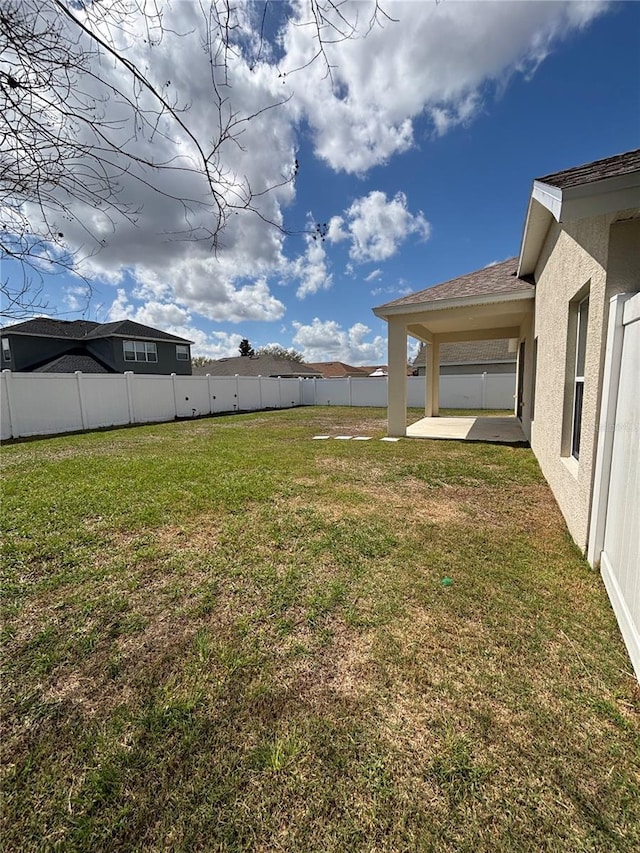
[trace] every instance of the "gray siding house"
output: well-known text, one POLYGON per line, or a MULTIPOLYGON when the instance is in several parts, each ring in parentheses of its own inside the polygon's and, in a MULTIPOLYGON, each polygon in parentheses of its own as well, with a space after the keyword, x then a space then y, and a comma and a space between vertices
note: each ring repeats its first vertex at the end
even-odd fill
MULTIPOLYGON (((516 355, 517 347, 512 347, 510 339, 499 339, 491 341, 481 341, 442 343, 440 350, 440 376, 449 375, 475 375, 484 373, 497 374, 512 374, 515 378, 516 366, 516 355)), ((422 342, 420 349, 413 362, 413 374, 419 376, 425 376, 427 348, 422 342)))
POLYGON ((145 374, 169 374, 192 375, 190 341, 154 328, 128 320, 124 320, 103 324, 85 320, 66 321, 40 317, 2 328, 2 337, 1 368, 18 372, 72 373, 78 371, 86 373, 123 373, 128 371, 145 374))

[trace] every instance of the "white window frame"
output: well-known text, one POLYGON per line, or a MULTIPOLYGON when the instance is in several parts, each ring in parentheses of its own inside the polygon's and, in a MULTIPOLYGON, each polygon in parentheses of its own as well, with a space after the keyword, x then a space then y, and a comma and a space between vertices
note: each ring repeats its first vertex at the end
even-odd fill
POLYGON ((585 370, 589 312, 589 293, 577 304, 576 332, 572 411, 571 442, 571 456, 579 462, 584 392, 585 370))
POLYGON ((156 342, 126 340, 123 343, 123 352, 124 360, 128 362, 143 362, 158 363, 157 346, 156 342))
POLYGON ((5 362, 11 362, 11 353, 10 342, 8 338, 4 337, 1 339, 2 349, 2 360, 5 362))
POLYGON ((189 345, 177 344, 176 347, 176 359, 182 361, 189 361, 190 357, 189 350, 189 345))

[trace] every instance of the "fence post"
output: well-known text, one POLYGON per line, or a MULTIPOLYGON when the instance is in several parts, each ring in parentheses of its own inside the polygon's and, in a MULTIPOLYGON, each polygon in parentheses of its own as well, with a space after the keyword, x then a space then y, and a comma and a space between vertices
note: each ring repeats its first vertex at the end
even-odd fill
POLYGON ((75 371, 77 389, 81 424, 83 430, 88 429, 88 422, 86 416, 83 395, 82 371, 75 371))
POLYGON ((9 387, 11 382, 12 374, 11 369, 6 369, 2 371, 2 382, 5 389, 6 409, 5 409, 9 430, 9 437, 16 438, 20 436, 14 434, 12 411, 12 401, 9 387))
POLYGON ((279 396, 279 408, 281 409, 283 408, 282 401, 282 377, 278 375, 279 396))
POLYGON ((349 406, 351 407, 353 406, 352 397, 352 393, 351 376, 347 377, 348 387, 348 394, 349 406))
POLYGON ((174 371, 171 375, 173 396, 174 406, 174 418, 177 419, 178 415, 177 391, 176 386, 176 374, 174 371))
POLYGON ((259 384, 259 410, 263 410, 263 399, 262 380, 262 376, 260 375, 258 376, 259 384))
POLYGON ((239 374, 235 374, 236 392, 235 394, 236 402, 234 405, 234 411, 240 411, 240 397, 239 390, 240 392, 239 374))
POLYGON ((127 397, 129 416, 129 424, 135 424, 135 411, 133 394, 131 384, 134 375, 132 371, 125 371, 124 375, 125 377, 127 397))
POLYGON ((209 414, 213 414, 213 399, 211 385, 211 374, 206 374, 207 385, 208 393, 208 398, 209 414))
POLYGON ((486 391, 487 373, 486 371, 482 373, 481 384, 481 409, 484 410, 486 409, 486 391))

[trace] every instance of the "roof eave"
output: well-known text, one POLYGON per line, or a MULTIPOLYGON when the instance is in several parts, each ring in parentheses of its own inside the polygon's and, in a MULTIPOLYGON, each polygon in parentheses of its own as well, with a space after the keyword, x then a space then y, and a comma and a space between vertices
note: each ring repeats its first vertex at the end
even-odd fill
POLYGON ((639 171, 561 189, 538 180, 534 181, 527 212, 518 264, 518 276, 531 275, 535 269, 553 218, 558 223, 621 211, 631 210, 640 207, 640 171, 639 171))
POLYGON ((503 302, 508 302, 534 298, 534 288, 526 290, 521 290, 482 296, 455 297, 425 302, 397 305, 379 306, 372 309, 374 314, 381 319, 399 315, 423 313, 427 311, 441 310, 451 308, 493 304, 503 302))

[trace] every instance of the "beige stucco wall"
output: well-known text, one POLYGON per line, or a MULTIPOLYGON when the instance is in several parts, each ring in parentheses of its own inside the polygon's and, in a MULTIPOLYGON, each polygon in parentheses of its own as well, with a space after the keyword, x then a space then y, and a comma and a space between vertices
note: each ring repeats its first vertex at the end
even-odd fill
POLYGON ((636 210, 616 215, 606 215, 559 224, 554 222, 547 236, 536 270, 536 303, 533 327, 522 331, 527 343, 525 390, 532 386, 533 339, 538 338, 534 419, 530 417, 531 393, 526 393, 523 427, 567 522, 571 535, 582 550, 586 549, 600 402, 600 391, 609 300, 615 293, 640 290, 640 212, 636 210), (573 390, 573 363, 574 333, 570 326, 570 303, 589 291, 589 319, 587 335, 580 457, 579 463, 571 456, 569 444, 573 390))

